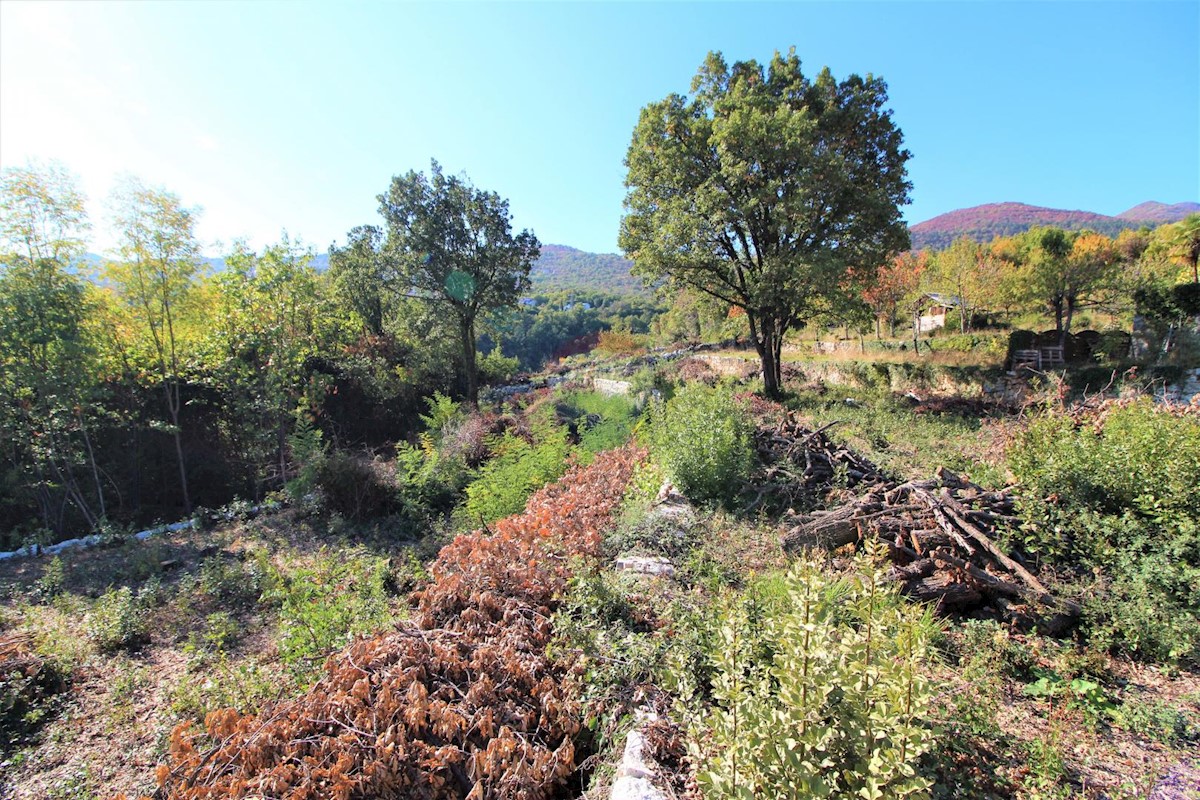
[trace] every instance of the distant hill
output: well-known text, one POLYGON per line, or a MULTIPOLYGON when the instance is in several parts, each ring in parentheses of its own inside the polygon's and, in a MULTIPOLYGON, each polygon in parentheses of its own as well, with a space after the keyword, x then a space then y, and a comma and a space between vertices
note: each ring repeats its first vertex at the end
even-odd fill
MULTIPOLYGON (((94 270, 103 264, 107 259, 103 256, 90 252, 82 254, 79 260, 81 266, 94 270)), ((316 271, 323 272, 327 270, 329 265, 329 257, 327 253, 316 253, 313 257, 311 264, 316 271)), ((210 273, 222 272, 225 268, 225 260, 221 258, 202 258, 203 262, 210 273)))
POLYGON ((1150 201, 1138 205, 1118 215, 1118 218, 1138 223, 1161 224, 1176 222, 1194 213, 1200 213, 1200 203, 1186 202, 1169 205, 1154 201, 1150 201))
POLYGON ((1086 211, 1053 209, 1012 202, 981 205, 949 212, 910 227, 913 249, 948 247, 955 239, 965 236, 984 243, 998 236, 1008 236, 1022 232, 1034 226, 1055 226, 1072 230, 1089 229, 1112 236, 1125 229, 1134 229, 1146 224, 1155 225, 1176 221, 1200 210, 1200 204, 1187 202, 1171 205, 1154 202, 1143 203, 1117 216, 1109 216, 1086 211))
MULTIPOLYGON (((530 271, 534 292, 586 290, 609 292, 615 294, 650 294, 640 279, 631 274, 632 262, 616 254, 596 254, 561 245, 547 244, 541 246, 541 254, 530 271)), ((94 274, 106 259, 100 255, 88 252, 79 259, 78 269, 94 274)), ((220 273, 225 267, 224 258, 204 258, 208 273, 220 273)), ((329 266, 328 253, 314 254, 312 264, 317 271, 324 272, 329 266)))
POLYGON ((631 274, 632 262, 616 254, 596 254, 561 245, 546 244, 541 246, 541 255, 534 264, 531 274, 534 291, 592 290, 607 291, 616 294, 650 294, 640 279, 631 274))

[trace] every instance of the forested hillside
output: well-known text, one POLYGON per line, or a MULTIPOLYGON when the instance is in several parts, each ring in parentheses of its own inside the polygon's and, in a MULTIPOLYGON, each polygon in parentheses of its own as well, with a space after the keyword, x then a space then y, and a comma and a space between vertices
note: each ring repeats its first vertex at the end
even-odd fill
POLYGON ((1012 202, 988 204, 952 211, 911 226, 912 246, 917 250, 927 248, 942 249, 961 236, 985 243, 998 236, 1012 236, 1036 226, 1054 226, 1069 230, 1091 230, 1113 236, 1124 230, 1179 221, 1190 214, 1200 211, 1200 203, 1181 203, 1169 206, 1154 202, 1143 203, 1117 216, 1109 216, 1086 211, 1053 209, 1012 202))
POLYGON ((600 291, 616 294, 650 294, 642 281, 631 274, 632 262, 620 255, 589 253, 564 245, 544 245, 531 274, 534 288, 543 291, 570 291, 579 290, 600 291))

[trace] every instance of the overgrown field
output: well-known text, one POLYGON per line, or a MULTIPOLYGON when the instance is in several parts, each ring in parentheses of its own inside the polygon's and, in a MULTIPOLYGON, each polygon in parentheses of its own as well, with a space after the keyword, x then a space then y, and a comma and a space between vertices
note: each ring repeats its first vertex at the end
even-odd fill
POLYGON ((301 429, 290 444, 298 463, 287 510, 204 530, 1 564, 0 643, 3 787, 11 797, 393 797, 524 798, 607 797, 627 731, 643 727, 662 790, 673 797, 1142 797, 1200 783, 1200 414, 1143 400, 1042 403, 1017 411, 961 398, 924 399, 794 384, 781 404, 684 363, 634 381, 661 390, 662 399, 606 398, 578 387, 533 393, 490 411, 471 412, 440 396, 430 401, 422 435, 383 457, 355 459, 327 449, 319 434, 301 429), (900 500, 856 521, 859 533, 833 549, 782 547, 796 527, 850 508, 873 492, 900 500), (925 562, 945 597, 917 603, 905 576, 925 562), (937 529, 942 508, 962 509, 957 528, 937 529), (982 593, 974 606, 947 602, 967 589, 982 593), (1017 584, 1026 573, 1054 602, 1017 584), (912 506, 924 490, 935 504, 912 506))

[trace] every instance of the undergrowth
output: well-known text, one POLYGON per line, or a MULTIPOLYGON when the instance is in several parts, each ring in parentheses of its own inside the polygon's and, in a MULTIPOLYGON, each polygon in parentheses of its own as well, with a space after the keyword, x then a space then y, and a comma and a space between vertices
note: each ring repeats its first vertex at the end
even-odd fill
POLYGON ((1148 401, 1109 405, 1097 412, 1074 415, 1051 408, 1030 423, 1014 441, 1008 452, 1010 468, 1021 483, 1023 523, 1009 535, 1009 543, 1063 574, 1063 580, 1084 605, 1085 631, 1096 646, 1166 663, 1196 662, 1200 651, 1200 416, 1173 411, 1148 401))

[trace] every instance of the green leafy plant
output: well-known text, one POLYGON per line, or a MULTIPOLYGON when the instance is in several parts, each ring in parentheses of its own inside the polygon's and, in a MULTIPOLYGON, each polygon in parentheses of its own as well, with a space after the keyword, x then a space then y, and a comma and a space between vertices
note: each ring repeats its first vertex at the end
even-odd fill
POLYGON ((567 457, 570 450, 566 429, 549 417, 532 420, 533 443, 511 432, 507 432, 493 444, 494 457, 479 469, 477 478, 466 487, 466 499, 463 508, 464 522, 469 525, 489 522, 520 512, 529 496, 540 487, 562 475, 568 467, 567 457))
POLYGON ((597 392, 577 392, 564 393, 560 401, 562 406, 566 407, 574 418, 579 434, 579 449, 585 454, 593 454, 618 447, 628 441, 638 415, 637 408, 629 398, 619 395, 604 395, 597 392))
POLYGON ((41 578, 34 584, 33 593, 35 598, 41 602, 49 602, 64 592, 66 579, 64 564, 60 556, 55 556, 45 565, 41 578))
POLYGON ((1009 543, 1074 577, 1075 590, 1083 604, 1086 629, 1094 645, 1168 663, 1196 660, 1200 647, 1200 460, 1200 416, 1172 413, 1146 401, 1108 406, 1093 416, 1078 420, 1060 411, 1050 410, 1032 422, 1008 449, 1009 466, 1022 485, 1022 524, 1010 534, 1009 543))
POLYGON ((235 708, 244 713, 256 711, 265 701, 278 697, 292 686, 289 676, 269 667, 253 656, 239 661, 223 650, 207 655, 196 653, 188 660, 186 677, 173 687, 170 693, 170 708, 174 714, 202 721, 209 712, 226 708, 235 708))
POLYGON ((86 619, 86 626, 88 637, 100 652, 108 653, 136 646, 146 641, 148 637, 148 623, 146 611, 128 586, 117 588, 111 588, 95 602, 86 619))
POLYGON ((554 617, 555 639, 552 646, 555 651, 571 653, 579 668, 573 693, 586 709, 586 720, 602 747, 620 728, 620 718, 629 712, 636 686, 651 680, 668 647, 674 647, 676 643, 656 634, 653 616, 646 607, 646 598, 635 591, 634 578, 581 565, 569 583, 560 608, 554 617))
POLYGON ((693 500, 731 503, 748 477, 753 466, 752 425, 744 405, 734 398, 730 390, 723 387, 714 388, 693 384, 683 388, 670 401, 655 406, 651 436, 652 454, 683 493, 693 500))
POLYGON ((1123 703, 1113 714, 1115 724, 1138 736, 1168 744, 1176 744, 1184 742, 1200 740, 1200 718, 1177 707, 1163 702, 1148 702, 1140 699, 1123 703))
POLYGON ((288 440, 294 475, 286 484, 285 490, 291 501, 300 503, 307 502, 318 487, 318 481, 324 467, 327 454, 327 446, 323 439, 323 432, 311 422, 307 415, 299 414, 295 427, 288 440))
POLYGON ((289 571, 276 571, 262 597, 265 602, 278 605, 280 630, 278 644, 281 659, 298 681, 304 682, 314 675, 325 658, 355 635, 371 632, 386 625, 389 614, 390 570, 387 559, 359 554, 322 552, 313 564, 289 571))
POLYGON ((429 411, 425 414, 419 415, 428 432, 435 436, 440 435, 452 425, 462 418, 463 412, 458 403, 442 393, 436 391, 424 400, 429 411))
POLYGON ((478 359, 479 379, 481 384, 485 385, 494 384, 501 384, 511 380, 518 371, 520 366, 519 357, 505 357, 498 346, 485 356, 478 359))
POLYGON ((1082 677, 1068 679, 1056 673, 1043 670, 1043 674, 1035 681, 1025 686, 1022 691, 1027 696, 1051 700, 1064 700, 1068 707, 1081 711, 1089 722, 1094 726, 1103 719, 1112 715, 1116 707, 1098 682, 1082 677))
POLYGON ((1026 744, 1026 763, 1028 771, 1025 781, 1027 790, 1033 790, 1032 797, 1050 799, 1067 798, 1071 796, 1069 788, 1063 785, 1066 775, 1066 766, 1062 751, 1061 732, 1056 721, 1050 729, 1026 744))
POLYGON ((691 552, 699 542, 699 528, 690 521, 650 514, 632 514, 625 517, 616 528, 604 537, 603 543, 605 551, 614 556, 622 554, 635 553, 662 556, 678 561, 691 552))
POLYGON ((883 571, 867 560, 858 561, 858 574, 848 578, 830 578, 814 560, 798 563, 786 576, 787 603, 734 601, 725 610, 712 657, 716 670, 711 686, 712 708, 697 708, 692 719, 692 756, 701 767, 697 778, 706 796, 731 798, 853 796, 867 798, 927 797, 931 782, 917 772, 918 759, 931 748, 935 733, 925 719, 933 693, 922 672, 933 627, 928 611, 904 604, 883 581, 883 571))

